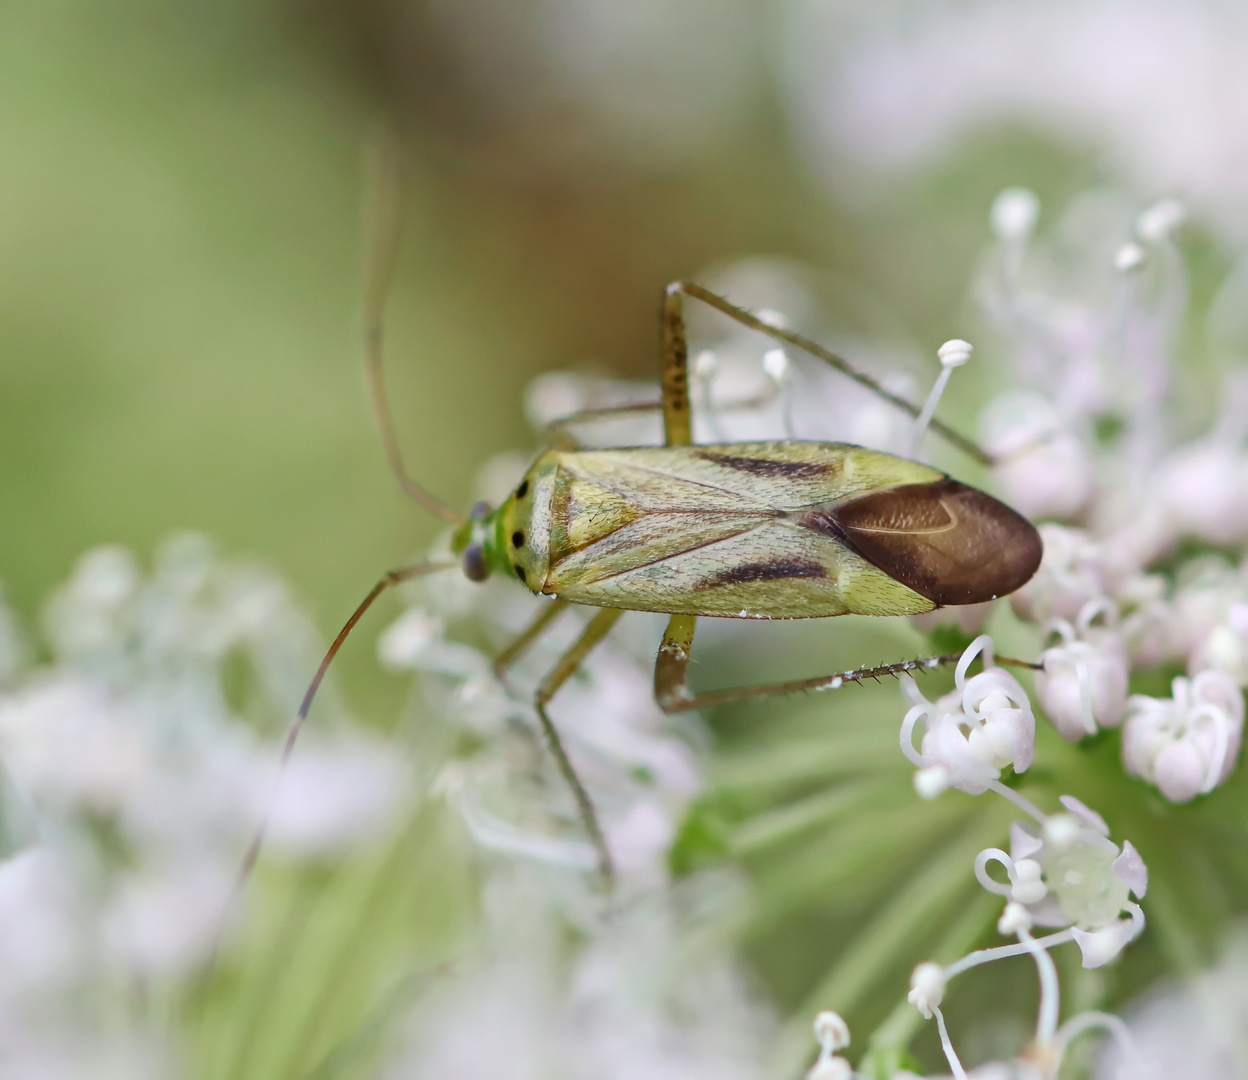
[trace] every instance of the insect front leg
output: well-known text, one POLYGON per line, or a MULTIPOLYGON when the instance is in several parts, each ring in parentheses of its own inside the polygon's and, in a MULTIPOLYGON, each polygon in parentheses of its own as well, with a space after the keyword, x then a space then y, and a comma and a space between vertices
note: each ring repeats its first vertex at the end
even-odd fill
POLYGON ((612 861, 591 799, 570 761, 557 730, 547 714, 546 707, 563 684, 574 674, 590 651, 605 637, 623 612, 619 609, 604 608, 597 611, 580 637, 560 659, 535 692, 534 702, 543 730, 559 769, 572 791, 584 826, 597 852, 599 870, 609 888, 613 884, 614 872, 612 861))
POLYGON ((493 659, 493 671, 501 678, 505 670, 520 657, 568 605, 568 601, 561 598, 556 598, 551 601, 543 604, 535 618, 502 650, 493 659))

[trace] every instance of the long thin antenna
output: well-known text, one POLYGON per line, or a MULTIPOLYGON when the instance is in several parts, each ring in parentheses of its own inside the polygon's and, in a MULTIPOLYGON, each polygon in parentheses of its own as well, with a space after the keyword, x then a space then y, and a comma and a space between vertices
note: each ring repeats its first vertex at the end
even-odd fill
MULTIPOLYGON (((387 589, 418 576, 459 567, 457 562, 441 561, 420 563, 387 572, 374 586, 353 612, 328 649, 307 689, 286 737, 278 768, 278 783, 287 766, 296 742, 314 699, 332 662, 348 636, 378 597, 387 589)), ((241 895, 258 859, 267 830, 271 806, 263 815, 240 866, 236 883, 236 895, 241 895)))
POLYGON ((395 138, 387 129, 381 133, 368 153, 370 173, 366 214, 366 277, 363 304, 365 371, 370 404, 379 431, 388 465, 404 493, 431 512, 454 524, 463 524, 465 518, 413 480, 407 473, 388 404, 383 367, 384 324, 386 301, 394 275, 399 242, 402 197, 401 188, 400 150, 395 138))
MULTIPOLYGON (((921 414, 921 407, 887 390, 876 379, 858 370, 846 360, 811 339, 765 321, 718 295, 693 282, 679 282, 678 286, 685 294, 700 300, 745 326, 787 343, 827 363, 858 383, 870 389, 883 399, 916 418, 921 414)), ((931 419, 930 429, 982 464, 992 466, 996 460, 975 443, 939 420, 931 419)))

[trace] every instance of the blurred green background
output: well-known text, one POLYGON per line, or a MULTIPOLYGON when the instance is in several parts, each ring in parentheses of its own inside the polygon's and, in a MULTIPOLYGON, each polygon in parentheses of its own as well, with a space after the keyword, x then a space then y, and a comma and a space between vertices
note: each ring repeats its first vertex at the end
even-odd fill
POLYGON ((763 53, 772 27, 768 5, 707 4, 705 34, 725 25, 738 37, 734 94, 699 144, 676 152, 610 154, 610 135, 555 107, 493 111, 441 47, 439 19, 422 5, 88 3, 84 0, 10 0, 0 12, 0 574, 16 607, 28 616, 86 546, 118 540, 144 553, 173 528, 197 528, 280 569, 304 592, 328 632, 381 571, 423 545, 437 525, 400 498, 384 466, 362 390, 358 325, 363 143, 383 115, 402 129, 410 156, 403 252, 391 304, 390 373, 394 411, 414 472, 454 505, 466 504, 478 465, 498 449, 535 445, 521 414, 521 388, 538 371, 588 365, 639 377, 655 370, 658 291, 666 281, 749 255, 780 255, 847 277, 884 299, 898 327, 929 343, 944 332, 983 234, 984 207, 1005 182, 1029 182, 1043 193, 1077 184, 1083 167, 1030 139, 993 140, 967 165, 955 165, 870 211, 846 213, 807 176, 791 146, 763 53))

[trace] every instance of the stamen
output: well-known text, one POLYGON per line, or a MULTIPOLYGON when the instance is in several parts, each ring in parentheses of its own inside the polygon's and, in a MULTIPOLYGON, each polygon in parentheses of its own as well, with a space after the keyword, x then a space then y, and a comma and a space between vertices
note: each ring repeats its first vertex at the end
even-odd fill
POLYGON ((937 353, 942 369, 919 415, 916 419, 912 430, 910 456, 917 460, 923 439, 932 421, 936 408, 951 377, 952 370, 965 364, 970 358, 973 348, 969 343, 960 339, 953 339, 943 344, 937 353))
POLYGON ((780 392, 783 427, 786 437, 792 439, 796 438, 792 417, 792 399, 793 395, 791 375, 792 365, 785 351, 779 347, 765 351, 762 360, 763 371, 776 385, 780 392))
POLYGON ((968 1080, 967 1075, 953 1047, 942 1012, 937 1006, 932 1009, 936 1019, 942 1047, 955 1080, 968 1080))

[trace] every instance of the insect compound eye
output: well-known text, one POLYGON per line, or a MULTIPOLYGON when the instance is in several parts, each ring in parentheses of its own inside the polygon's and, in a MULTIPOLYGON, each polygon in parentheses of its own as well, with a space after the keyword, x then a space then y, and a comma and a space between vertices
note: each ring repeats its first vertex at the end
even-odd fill
POLYGON ((472 543, 463 551, 463 570, 466 577, 470 580, 477 582, 485 581, 489 576, 489 568, 486 562, 483 546, 478 543, 472 543))

